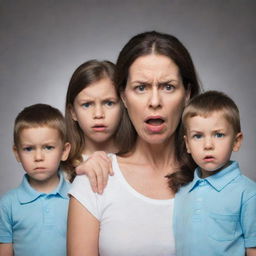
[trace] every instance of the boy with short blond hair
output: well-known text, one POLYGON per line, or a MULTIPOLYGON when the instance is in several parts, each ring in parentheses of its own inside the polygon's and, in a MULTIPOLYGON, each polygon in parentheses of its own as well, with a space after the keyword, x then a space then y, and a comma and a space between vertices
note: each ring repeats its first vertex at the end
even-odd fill
POLYGON ((6 193, 0 200, 0 256, 9 256, 13 255, 18 256, 44 256, 48 255, 61 256, 66 255, 66 227, 67 211, 69 199, 67 193, 70 185, 65 181, 63 174, 59 169, 60 163, 67 159, 70 149, 70 145, 66 140, 66 130, 63 116, 60 111, 46 104, 36 104, 25 108, 20 112, 16 118, 14 128, 14 143, 13 150, 17 161, 21 163, 26 173, 23 178, 21 185, 17 188, 6 193))
POLYGON ((190 153, 198 166, 195 172, 193 181, 180 189, 175 198, 174 223, 177 256, 196 256, 200 255, 215 256, 219 255, 232 256, 249 256, 256 255, 256 183, 248 178, 241 174, 238 163, 230 160, 232 151, 238 151, 243 137, 240 126, 239 110, 233 100, 223 93, 215 91, 208 91, 192 99, 184 111, 182 118, 185 135, 184 137, 188 153, 190 153))

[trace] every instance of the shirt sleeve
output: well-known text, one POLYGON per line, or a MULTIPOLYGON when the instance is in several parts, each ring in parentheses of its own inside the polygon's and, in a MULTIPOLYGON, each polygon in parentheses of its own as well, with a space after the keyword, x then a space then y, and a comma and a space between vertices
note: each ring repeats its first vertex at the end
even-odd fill
POLYGON ((12 231, 12 224, 11 211, 11 207, 12 206, 8 205, 8 200, 3 200, 3 197, 0 201, 0 243, 12 243, 13 232, 12 231))
POLYGON ((86 175, 78 175, 80 176, 76 176, 76 177, 71 185, 71 189, 69 190, 69 194, 71 195, 79 201, 96 219, 100 221, 101 213, 100 215, 99 199, 100 195, 97 195, 99 194, 93 192, 88 178, 86 175))
POLYGON ((256 194, 254 195, 252 195, 243 205, 241 211, 241 219, 242 227, 244 235, 245 243, 245 248, 256 247, 256 194))

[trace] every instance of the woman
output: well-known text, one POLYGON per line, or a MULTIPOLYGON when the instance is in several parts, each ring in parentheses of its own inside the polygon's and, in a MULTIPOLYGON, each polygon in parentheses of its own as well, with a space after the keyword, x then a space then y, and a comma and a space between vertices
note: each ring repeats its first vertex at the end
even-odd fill
POLYGON ((128 112, 122 118, 121 124, 123 131, 122 151, 117 155, 112 155, 112 164, 115 175, 110 178, 103 194, 99 195, 92 192, 88 180, 83 176, 76 177, 70 192, 71 196, 69 212, 68 229, 68 255, 120 255, 155 255, 174 255, 174 240, 172 230, 173 197, 178 188, 192 180, 194 164, 185 152, 183 141, 180 135, 180 118, 184 107, 189 98, 198 94, 200 90, 193 64, 189 54, 184 46, 173 36, 152 31, 140 34, 132 38, 124 47, 120 53, 117 62, 116 80, 120 96, 128 112), (166 178, 168 174, 170 189, 166 178))

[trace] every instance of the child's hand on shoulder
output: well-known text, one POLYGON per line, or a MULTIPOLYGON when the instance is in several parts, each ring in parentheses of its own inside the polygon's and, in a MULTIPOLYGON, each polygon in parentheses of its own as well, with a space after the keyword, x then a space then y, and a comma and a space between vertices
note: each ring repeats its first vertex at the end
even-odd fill
POLYGON ((114 175, 112 168, 112 164, 111 160, 104 151, 96 151, 85 161, 79 164, 76 168, 76 172, 78 175, 82 174, 86 174, 88 177, 93 191, 97 193, 102 194, 105 187, 108 181, 108 176, 110 175, 114 175))

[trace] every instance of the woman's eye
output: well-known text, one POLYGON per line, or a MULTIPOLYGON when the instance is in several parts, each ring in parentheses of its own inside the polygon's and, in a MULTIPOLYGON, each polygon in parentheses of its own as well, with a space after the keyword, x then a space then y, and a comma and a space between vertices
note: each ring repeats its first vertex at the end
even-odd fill
POLYGON ((216 133, 215 136, 217 138, 222 138, 226 135, 223 133, 216 133))
POLYGON ((135 91, 140 92, 144 92, 146 88, 145 85, 139 85, 135 87, 135 91))
POLYGON ((89 102, 85 102, 87 103, 83 103, 82 106, 85 108, 89 108, 91 105, 91 103, 89 102))
POLYGON ((163 84, 163 86, 162 86, 164 90, 169 91, 171 91, 175 89, 175 87, 173 85, 169 84, 163 84))

